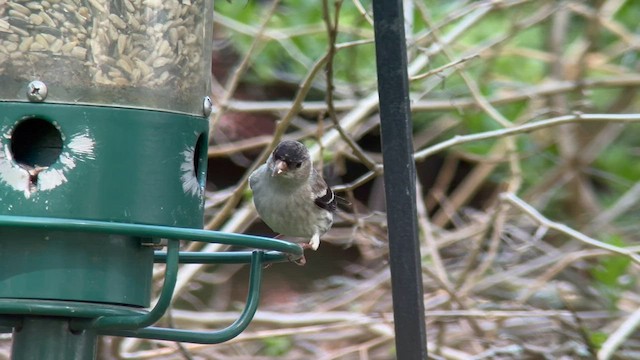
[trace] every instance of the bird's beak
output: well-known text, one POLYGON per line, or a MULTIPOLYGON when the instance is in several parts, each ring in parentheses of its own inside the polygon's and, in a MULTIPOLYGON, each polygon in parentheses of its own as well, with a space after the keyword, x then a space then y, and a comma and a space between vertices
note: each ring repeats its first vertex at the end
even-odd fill
POLYGON ((273 168, 272 176, 280 175, 288 170, 288 166, 286 162, 281 160, 276 160, 275 163, 274 170, 273 168))

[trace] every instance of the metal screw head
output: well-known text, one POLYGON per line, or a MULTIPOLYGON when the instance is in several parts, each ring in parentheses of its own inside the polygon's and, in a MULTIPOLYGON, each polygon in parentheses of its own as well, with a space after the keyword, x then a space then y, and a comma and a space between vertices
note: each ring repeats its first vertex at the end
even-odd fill
POLYGON ((44 82, 37 80, 28 83, 27 93, 27 97, 29 101, 34 102, 43 102, 46 98, 48 94, 48 90, 46 85, 44 82))
POLYGON ((207 117, 211 114, 213 109, 213 105, 212 101, 209 96, 205 96, 204 98, 203 105, 203 113, 205 117, 207 117))

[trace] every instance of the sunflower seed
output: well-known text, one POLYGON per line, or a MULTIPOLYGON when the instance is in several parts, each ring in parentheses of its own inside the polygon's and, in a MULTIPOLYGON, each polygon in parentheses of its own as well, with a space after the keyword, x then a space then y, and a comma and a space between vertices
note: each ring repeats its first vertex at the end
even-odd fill
POLYGON ((28 3, 27 2, 26 7, 29 9, 33 11, 37 11, 45 9, 44 8, 42 4, 36 1, 32 1, 28 3))
POLYGON ((41 12, 38 14, 43 20, 45 24, 51 27, 56 27, 56 23, 53 20, 48 14, 44 12, 41 12))
POLYGON ((127 28, 127 24, 118 16, 114 14, 112 14, 108 16, 109 20, 112 22, 115 27, 121 30, 123 30, 127 28))
POLYGON ((34 39, 36 44, 37 43, 39 44, 44 48, 48 48, 49 45, 47 41, 43 35, 41 34, 37 34, 34 39))
POLYGON ((87 50, 86 48, 76 46, 70 51, 70 55, 78 59, 83 60, 86 58, 87 50))
POLYGON ((29 16, 19 11, 13 10, 9 10, 8 12, 9 18, 19 19, 24 21, 28 21, 29 20, 29 16))
POLYGON ((47 49, 49 47, 41 44, 42 43, 37 42, 33 42, 29 48, 30 51, 43 51, 47 49))
MULTIPOLYGON (((28 17, 31 13, 31 11, 26 7, 16 2, 9 2, 8 5, 14 10, 28 17)), ((9 10, 9 12, 10 14, 12 10, 9 10)))
POLYGON ((24 52, 28 51, 31 45, 34 41, 34 38, 32 37, 27 37, 25 38, 24 38, 18 47, 19 50, 23 52, 24 52))
POLYGON ((10 29, 10 23, 5 20, 1 19, 0 20, 0 31, 4 31, 8 32, 10 29))
POLYGON ((61 51, 63 43, 62 40, 58 39, 56 39, 51 45, 49 48, 49 50, 53 53, 58 53, 61 51))
POLYGON ((132 13, 136 10, 133 4, 130 0, 123 0, 125 7, 126 8, 128 12, 132 13))
POLYGON ((105 14, 107 13, 107 11, 103 5, 97 0, 88 0, 89 3, 99 12, 105 14))

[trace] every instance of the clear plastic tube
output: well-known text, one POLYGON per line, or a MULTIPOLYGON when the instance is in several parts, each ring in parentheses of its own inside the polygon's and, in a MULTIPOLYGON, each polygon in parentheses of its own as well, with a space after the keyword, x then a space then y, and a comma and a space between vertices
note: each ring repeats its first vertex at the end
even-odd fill
POLYGON ((212 34, 213 2, 209 0, 48 0, 41 1, 24 0, 0 1, 0 101, 26 101, 27 84, 33 80, 40 80, 48 86, 47 102, 76 103, 156 109, 202 115, 204 96, 209 96, 212 34))

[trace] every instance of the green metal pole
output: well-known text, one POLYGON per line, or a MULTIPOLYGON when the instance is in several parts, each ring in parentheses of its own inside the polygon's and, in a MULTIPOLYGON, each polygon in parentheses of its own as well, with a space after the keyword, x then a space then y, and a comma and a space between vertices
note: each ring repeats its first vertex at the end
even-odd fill
POLYGON ((12 360, 55 360, 86 359, 94 359, 96 354, 96 341, 97 337, 95 332, 88 330, 77 332, 71 331, 69 327, 69 319, 62 317, 25 317, 21 327, 14 329, 13 335, 12 354, 12 360))

